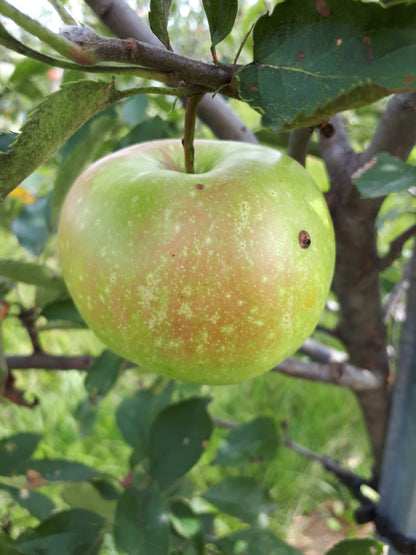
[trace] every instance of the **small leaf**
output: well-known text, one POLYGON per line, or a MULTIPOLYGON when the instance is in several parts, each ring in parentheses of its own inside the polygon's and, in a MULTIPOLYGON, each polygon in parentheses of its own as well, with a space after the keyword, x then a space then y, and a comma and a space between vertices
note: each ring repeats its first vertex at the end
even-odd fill
POLYGON ((170 506, 170 520, 176 532, 183 537, 189 539, 202 533, 202 522, 198 515, 194 513, 194 512, 188 503, 183 500, 176 499, 170 506))
POLYGON ((252 478, 246 477, 227 477, 221 482, 210 488, 202 497, 223 512, 229 514, 253 525, 258 525, 263 517, 269 513, 273 507, 270 497, 266 489, 262 488, 260 483, 252 478))
POLYGON ((124 400, 120 405, 117 411, 117 424, 125 441, 135 449, 138 455, 147 456, 151 426, 158 413, 168 405, 174 388, 174 383, 172 380, 161 393, 155 394, 149 390, 139 390, 134 396, 124 400))
POLYGON ((169 39, 168 31, 167 30, 172 0, 150 0, 149 23, 153 32, 168 50, 172 50, 169 39))
POLYGON ((88 326, 86 324, 72 300, 73 299, 69 299, 55 300, 44 307, 41 314, 50 322, 70 322, 84 328, 88 326))
POLYGON ((150 444, 151 474, 158 482, 163 490, 171 483, 182 476, 194 466, 204 451, 205 445, 211 434, 213 426, 212 421, 206 409, 209 399, 199 398, 193 398, 169 406, 160 413, 156 419, 151 430, 150 444))
POLYGON ((302 552, 286 543, 274 535, 271 531, 263 529, 251 529, 242 530, 230 535, 217 540, 216 544, 222 555, 288 555, 302 555, 302 552))
POLYGON ((233 28, 237 13, 238 7, 238 0, 203 0, 203 5, 208 21, 210 31, 212 46, 216 45, 227 37, 233 28))
POLYGON ((123 492, 118 502, 114 524, 114 534, 117 547, 122 549, 130 555, 169 555, 169 518, 160 493, 152 486, 142 491, 132 487, 123 492))
POLYGON ((363 198, 375 198, 385 196, 391 193, 403 191, 413 187, 416 181, 416 167, 406 163, 386 153, 379 153, 365 166, 356 171, 352 177, 352 181, 356 186, 363 198))
POLYGON ((19 217, 12 222, 11 228, 21 245, 35 255, 40 255, 43 251, 49 235, 50 215, 50 206, 51 196, 47 195, 38 199, 35 203, 25 206, 20 213, 19 217))
POLYGON ((119 142, 116 147, 116 150, 122 148, 138 143, 146 141, 168 138, 171 136, 171 129, 168 122, 164 121, 160 116, 155 116, 154 118, 148 119, 138 124, 125 135, 119 142))
POLYGON ((63 278, 54 271, 46 266, 34 263, 14 260, 0 259, 0 275, 14 281, 19 281, 33 285, 46 287, 58 290, 63 292, 66 291, 66 287, 63 278))
POLYGON ((74 509, 61 512, 43 521, 38 527, 19 538, 18 543, 19 552, 25 554, 42 553, 42 555, 79 555, 81 552, 89 555, 98 555, 103 540, 104 530, 104 520, 96 514, 86 510, 80 509, 74 509))
POLYGON ((325 553, 328 555, 367 555, 371 553, 371 555, 383 555, 385 545, 378 541, 370 539, 354 539, 350 540, 345 540, 338 543, 325 553))
POLYGON ((18 468, 29 459, 36 449, 39 442, 42 436, 38 434, 30 433, 21 433, 0 440, 0 475, 8 476, 9 475, 18 473, 18 468))
POLYGON ((253 33, 254 48, 253 63, 243 67, 237 75, 240 97, 262 114, 262 125, 277 130, 316 125, 342 110, 354 108, 368 104, 393 93, 416 90, 416 74, 414 62, 416 55, 416 31, 413 24, 416 18, 416 6, 393 5, 387 8, 380 3, 349 2, 327 1, 330 11, 329 16, 323 16, 318 9, 315 0, 293 0, 277 4, 271 15, 264 15, 256 22, 253 33))
POLYGON ((115 89, 112 83, 95 82, 86 80, 65 85, 59 90, 46 97, 29 116, 11 150, 6 153, 0 155, 0 201, 58 149, 78 129, 90 118, 125 95, 115 89))
POLYGON ((99 472, 92 468, 81 463, 74 461, 55 459, 45 459, 39 459, 27 461, 24 466, 26 471, 38 475, 38 481, 43 480, 47 482, 62 482, 69 481, 74 482, 83 481, 87 481, 98 476, 99 472))
POLYGON ((15 543, 10 537, 10 536, 5 533, 0 533, 0 553, 3 555, 17 555, 20 553, 17 548, 15 543))
POLYGON ((275 454, 277 446, 277 435, 274 422, 271 418, 263 417, 259 417, 230 431, 226 439, 222 441, 218 449, 217 456, 214 461, 215 464, 226 465, 246 465, 255 462, 262 462, 270 460, 275 454))
POLYGON ((74 483, 70 482, 65 485, 62 491, 62 498, 66 504, 70 506, 73 509, 84 509, 97 514, 107 521, 112 522, 115 512, 117 500, 105 500, 91 482, 80 482, 74 483))
POLYGON ((4 485, 0 485, 1 489, 8 492, 11 497, 22 507, 26 509, 31 515, 40 520, 43 520, 49 517, 55 511, 56 507, 52 500, 45 495, 33 490, 27 489, 20 489, 4 485))
POLYGON ((85 381, 85 386, 87 390, 92 398, 102 397, 106 395, 116 381, 124 363, 124 359, 120 357, 106 348, 95 361, 88 371, 85 381))

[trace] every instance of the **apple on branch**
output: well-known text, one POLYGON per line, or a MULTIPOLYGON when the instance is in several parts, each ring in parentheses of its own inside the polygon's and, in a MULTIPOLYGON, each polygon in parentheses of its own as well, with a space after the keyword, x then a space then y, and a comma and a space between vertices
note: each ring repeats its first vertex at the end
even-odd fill
POLYGON ((185 173, 183 149, 180 140, 165 140, 138 144, 116 152, 96 162, 77 179, 65 200, 58 232, 59 253, 64 276, 70 292, 84 319, 101 340, 117 353, 151 371, 184 381, 209 384, 232 384, 262 374, 294 352, 314 330, 323 309, 332 279, 335 253, 334 233, 326 203, 319 189, 305 169, 292 159, 269 147, 230 141, 195 141, 195 173, 185 173))

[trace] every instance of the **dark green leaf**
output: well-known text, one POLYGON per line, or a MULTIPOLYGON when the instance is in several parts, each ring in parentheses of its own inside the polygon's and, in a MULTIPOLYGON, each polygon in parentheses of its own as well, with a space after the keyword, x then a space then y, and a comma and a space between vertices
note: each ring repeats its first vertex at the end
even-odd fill
POLYGON ((135 127, 126 135, 120 140, 116 148, 116 150, 138 143, 146 141, 168 138, 171 136, 171 129, 168 123, 158 116, 144 121, 140 123, 135 127))
POLYGON ((125 441, 135 449, 140 459, 140 452, 143 456, 147 456, 151 426, 158 413, 168 405, 175 384, 172 380, 161 393, 156 394, 148 390, 140 390, 132 397, 124 400, 120 405, 117 411, 117 424, 122 434, 125 441))
POLYGON ((0 201, 42 163, 48 159, 72 134, 94 115, 125 95, 117 91, 111 83, 87 81, 66 84, 58 91, 46 97, 31 114, 24 125, 12 149, 4 154, 0 154, 0 201))
POLYGON ((42 315, 49 321, 59 321, 57 322, 67 321, 80 326, 81 327, 87 327, 87 326, 80 314, 73 301, 69 299, 56 300, 46 305, 42 311, 42 315))
POLYGON ((241 425, 230 431, 226 439, 221 442, 214 463, 222 465, 244 465, 255 462, 262 462, 270 460, 275 454, 277 446, 277 435, 274 422, 271 418, 263 417, 259 417, 252 421, 241 425))
POLYGON ((85 386, 91 397, 102 397, 107 394, 116 381, 125 360, 106 348, 95 361, 88 372, 85 381, 85 386))
POLYGON ((358 170, 353 177, 353 181, 363 198, 373 198, 385 196, 390 193, 406 190, 414 186, 416 182, 416 167, 406 163, 386 153, 379 153, 369 162, 367 170, 365 167, 358 170))
POLYGON ((0 135, 0 153, 4 153, 8 152, 11 148, 11 146, 16 140, 18 136, 18 134, 13 132, 1 132, 0 135))
POLYGON ((42 253, 49 235, 50 213, 50 206, 51 196, 47 195, 38 199, 35 203, 24 206, 18 218, 14 220, 11 227, 13 232, 21 245, 32 253, 38 255, 42 253))
POLYGON ((172 0, 150 0, 149 22, 150 26, 154 34, 155 34, 168 50, 172 50, 169 39, 168 30, 167 30, 172 0))
POLYGON ((222 555, 302 555, 302 552, 286 543, 275 536, 270 530, 252 529, 240 530, 231 535, 219 539, 216 543, 222 555))
POLYGON ((213 423, 206 409, 209 400, 202 398, 193 398, 169 406, 160 413, 156 419, 151 430, 150 443, 151 475, 158 481, 159 485, 163 489, 174 481, 182 476, 195 465, 205 449, 205 444, 211 435, 213 423))
POLYGON ((45 495, 30 489, 20 489, 4 485, 0 485, 1 489, 7 491, 12 498, 22 507, 26 509, 31 515, 40 520, 43 520, 49 517, 55 511, 56 507, 51 499, 45 495))
POLYGON ((31 470, 37 472, 44 481, 51 482, 58 482, 69 481, 73 482, 82 481, 87 481, 98 476, 100 472, 84 464, 73 461, 56 459, 46 459, 27 460, 24 466, 25 470, 31 470))
POLYGON ((86 510, 80 509, 76 509, 66 511, 56 514, 44 521, 30 533, 30 540, 29 533, 18 539, 19 552, 32 555, 39 552, 43 555, 77 555, 81 554, 90 555, 94 555, 98 554, 102 543, 104 531, 104 520, 96 514, 86 510))
POLYGON ((63 162, 59 167, 54 184, 51 201, 51 221, 50 226, 53 231, 56 228, 63 203, 70 188, 83 169, 93 161, 107 134, 116 123, 114 119, 109 115, 104 115, 100 114, 90 122, 90 125, 84 127, 88 132, 81 143, 76 144, 72 151, 66 156, 63 162))
POLYGON ((238 0, 203 0, 203 6, 208 20, 212 45, 216 45, 227 37, 233 28, 238 8, 238 0))
POLYGON ((36 449, 39 442, 42 436, 38 434, 30 433, 21 433, 0 440, 0 475, 7 476, 13 474, 18 473, 18 468, 29 459, 36 449))
POLYGON ((328 119, 332 115, 340 111, 361 106, 398 91, 416 91, 416 74, 414 61, 416 57, 416 6, 397 5, 387 8, 380 3, 365 3, 352 0, 326 0, 331 12, 326 14, 317 8, 315 0, 292 0, 277 4, 272 14, 262 16, 256 23, 253 34, 254 46, 253 63, 242 68, 238 75, 240 96, 263 115, 262 122, 264 126, 277 130, 317 124, 328 119))
POLYGON ((351 540, 344 540, 337 544, 328 551, 325 555, 367 555, 370 553, 373 555, 382 555, 385 545, 375 540, 369 539, 353 539, 351 540))
POLYGON ((0 275, 14 281, 19 281, 34 285, 46 287, 65 292, 66 288, 63 278, 54 271, 46 266, 30 262, 0 259, 0 275))
POLYGON ((119 500, 114 521, 114 534, 117 547, 124 550, 130 555, 169 555, 169 518, 160 493, 153 487, 142 491, 132 487, 123 492, 119 500))
POLYGON ((194 513, 194 512, 188 503, 183 500, 175 500, 170 506, 170 520, 176 532, 184 538, 191 538, 201 533, 202 529, 202 524, 198 515, 194 513))
POLYGON ((0 553, 3 555, 17 555, 20 553, 17 548, 15 543, 10 537, 10 536, 4 533, 0 533, 0 553))
POLYGON ((247 477, 227 477, 221 482, 210 488, 202 497, 223 512, 236 517, 250 524, 257 525, 261 521, 262 515, 267 515, 273 507, 269 494, 255 479, 247 477))
POLYGON ((73 509, 84 509, 99 515, 107 521, 112 523, 116 507, 116 500, 104 500, 103 498, 93 484, 89 482, 80 482, 74 483, 70 482, 64 485, 62 492, 62 498, 66 504, 73 509))

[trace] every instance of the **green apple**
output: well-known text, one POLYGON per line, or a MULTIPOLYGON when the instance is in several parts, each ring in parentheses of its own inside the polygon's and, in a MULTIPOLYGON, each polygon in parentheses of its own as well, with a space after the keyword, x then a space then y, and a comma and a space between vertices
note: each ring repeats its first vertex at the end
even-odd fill
POLYGON ((314 330, 324 306, 332 278, 335 252, 333 228, 325 201, 318 187, 303 167, 292 159, 271 148, 238 142, 201 140, 195 142, 195 174, 185 173, 183 148, 179 140, 165 140, 139 144, 116 152, 96 162, 77 179, 66 199, 59 224, 58 243, 63 274, 72 297, 84 319, 100 339, 118 354, 146 369, 184 381, 208 384, 232 384, 262 374, 294 352, 314 330))

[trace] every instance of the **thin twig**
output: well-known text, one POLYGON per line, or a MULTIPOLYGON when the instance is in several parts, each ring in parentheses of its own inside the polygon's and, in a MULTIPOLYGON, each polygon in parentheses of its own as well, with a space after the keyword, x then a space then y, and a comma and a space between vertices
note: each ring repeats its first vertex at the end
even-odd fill
POLYGON ((379 270, 382 271, 389 267, 391 264, 401 256, 403 247, 406 242, 412 237, 416 234, 416 225, 413 225, 391 242, 389 250, 387 254, 379 259, 378 266, 379 270))
POLYGON ((313 127, 302 128, 296 129, 290 132, 289 139, 287 154, 298 162, 305 167, 309 144, 313 131, 313 127))

